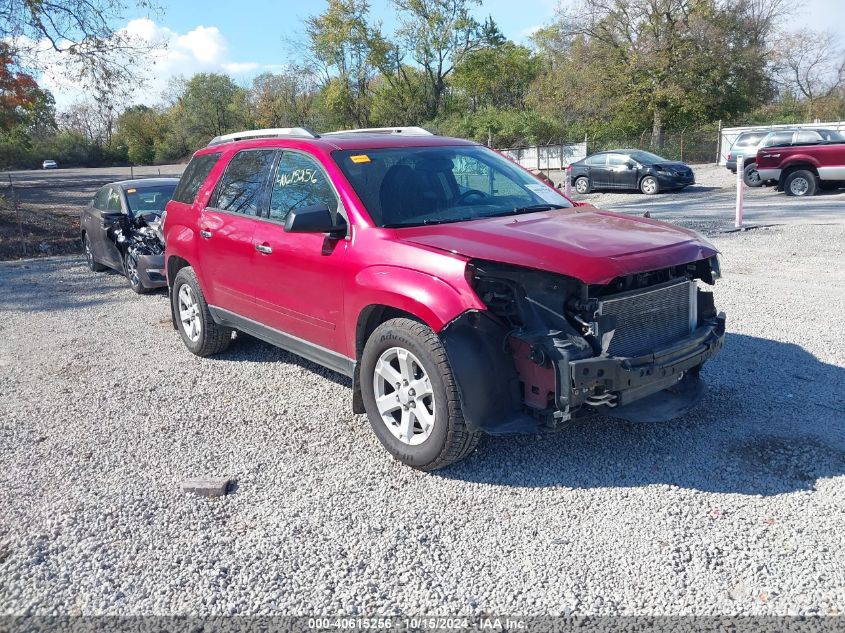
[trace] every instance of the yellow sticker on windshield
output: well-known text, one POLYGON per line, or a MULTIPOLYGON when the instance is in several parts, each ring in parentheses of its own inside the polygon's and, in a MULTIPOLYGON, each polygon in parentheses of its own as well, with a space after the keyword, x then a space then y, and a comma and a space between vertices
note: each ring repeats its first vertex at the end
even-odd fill
POLYGON ((370 156, 366 155, 353 155, 349 157, 353 163, 367 163, 371 162, 370 156))
POLYGON ((135 193, 137 190, 133 188, 131 189, 127 189, 127 192, 128 194, 135 193))

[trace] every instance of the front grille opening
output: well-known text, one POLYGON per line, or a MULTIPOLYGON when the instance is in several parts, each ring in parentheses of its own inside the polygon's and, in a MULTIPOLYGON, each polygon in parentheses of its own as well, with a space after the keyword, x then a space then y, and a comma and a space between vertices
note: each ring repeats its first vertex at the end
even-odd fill
POLYGON ((695 317, 696 313, 695 300, 696 285, 694 281, 684 280, 646 290, 632 292, 605 298, 599 302, 599 314, 616 317, 616 328, 607 351, 609 356, 630 357, 641 356, 662 349, 689 335, 695 327, 695 317))

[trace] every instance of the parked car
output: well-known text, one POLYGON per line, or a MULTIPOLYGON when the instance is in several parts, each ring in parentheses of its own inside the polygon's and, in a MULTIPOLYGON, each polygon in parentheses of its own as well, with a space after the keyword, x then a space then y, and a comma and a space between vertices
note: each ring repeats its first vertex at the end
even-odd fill
POLYGON ((88 267, 94 272, 112 268, 125 274, 131 288, 138 293, 167 285, 164 269, 164 244, 160 226, 165 206, 172 196, 179 180, 175 178, 152 178, 115 182, 102 187, 81 213, 81 225, 83 249, 88 267))
POLYGON ((56 169, 58 168, 58 164, 55 160, 49 159, 48 160, 44 160, 42 164, 42 169, 56 169))
MULTIPOLYGON (((367 414, 376 437, 399 462, 428 471, 457 461, 472 452, 482 433, 536 432, 582 416, 600 413, 637 421, 674 418, 693 406, 702 395, 701 366, 723 346, 725 321, 707 288, 720 274, 716 248, 692 230, 641 218, 578 206, 512 162, 476 143, 431 135, 417 128, 351 131, 318 135, 295 128, 244 132, 219 137, 193 155, 167 208, 165 256, 173 323, 186 347, 197 356, 217 355, 231 343, 233 330, 243 331, 352 378, 352 411, 367 414)), ((279 398, 298 386, 278 386, 279 398)))
POLYGON ((758 150, 768 146, 826 142, 830 141, 845 140, 844 136, 835 130, 820 128, 799 128, 785 129, 781 128, 767 132, 754 145, 750 140, 734 154, 733 147, 728 156, 728 166, 732 159, 734 166, 732 170, 735 174, 738 157, 743 155, 743 180, 748 187, 760 187, 768 181, 760 177, 756 163, 758 150))
POLYGON ((759 150, 756 159, 760 178, 776 180, 779 189, 791 196, 813 196, 819 188, 835 188, 845 186, 845 140, 799 145, 800 144, 767 147, 759 150))
POLYGON ((572 164, 567 167, 574 190, 581 195, 597 189, 617 189, 638 190, 649 195, 668 190, 678 190, 695 183, 694 171, 683 162, 670 161, 647 151, 624 149, 596 153, 572 164))
POLYGON ((756 157, 756 153, 761 141, 769 132, 769 130, 753 130, 740 133, 736 138, 730 148, 726 158, 726 168, 733 173, 736 174, 738 159, 742 156, 744 164, 745 166, 756 157))

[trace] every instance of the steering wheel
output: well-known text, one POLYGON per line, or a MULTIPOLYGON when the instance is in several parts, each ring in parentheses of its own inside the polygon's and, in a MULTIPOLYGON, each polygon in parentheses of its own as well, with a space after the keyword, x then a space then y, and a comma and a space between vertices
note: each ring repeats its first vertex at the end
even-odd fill
POLYGON ((490 196, 488 194, 482 191, 475 189, 469 189, 465 191, 458 195, 456 202, 457 204, 464 202, 466 198, 473 196, 479 196, 483 198, 487 198, 490 196))

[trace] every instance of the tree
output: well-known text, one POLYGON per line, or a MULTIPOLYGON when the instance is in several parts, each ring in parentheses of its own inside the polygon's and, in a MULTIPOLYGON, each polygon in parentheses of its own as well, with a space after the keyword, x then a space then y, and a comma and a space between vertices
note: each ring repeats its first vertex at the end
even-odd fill
POLYGON ((759 104, 770 90, 763 50, 771 25, 771 14, 764 19, 759 0, 747 0, 734 6, 722 6, 714 0, 590 0, 577 6, 574 11, 559 11, 558 34, 542 33, 543 46, 563 46, 556 52, 564 63, 551 64, 557 73, 565 70, 568 79, 575 78, 577 85, 567 86, 589 111, 599 104, 613 102, 615 111, 610 116, 623 126, 645 125, 645 116, 652 130, 651 145, 662 148, 666 128, 697 124, 747 111, 759 104))
POLYGON ((804 96, 807 116, 811 119, 817 117, 817 105, 820 100, 824 100, 836 94, 839 89, 845 85, 845 50, 839 47, 836 37, 831 32, 800 31, 783 36, 775 48, 775 68, 778 81, 783 90, 804 96))
POLYGON ((279 127, 311 125, 314 119, 314 107, 317 90, 317 80, 311 72, 301 66, 294 66, 280 74, 262 73, 253 80, 250 96, 254 108, 256 124, 260 127, 279 127))
POLYGON ((17 69, 9 45, 0 41, 0 131, 7 131, 16 126, 20 125, 32 132, 40 133, 55 128, 54 111, 54 100, 50 93, 39 88, 38 84, 32 76, 17 69))
POLYGON ((156 158, 156 147, 161 142, 162 134, 161 115, 154 110, 144 105, 137 105, 126 109, 117 119, 117 136, 120 142, 126 146, 128 160, 136 165, 152 165, 156 158))
POLYGON ((229 76, 223 74, 207 73, 198 73, 186 82, 184 94, 181 98, 181 110, 185 120, 190 146, 197 147, 205 144, 213 137, 247 127, 248 121, 243 108, 246 101, 246 91, 235 84, 229 76))
MULTIPOLYGON (((137 86, 137 61, 150 51, 164 46, 164 42, 149 42, 134 36, 125 30, 117 30, 112 25, 119 22, 127 5, 121 0, 4 0, 0 5, 0 41, 4 42, 23 69, 38 71, 44 69, 44 52, 53 52, 65 75, 84 84, 99 97, 124 89, 133 77, 137 86)), ((138 0, 133 4, 142 9, 153 9, 152 0, 138 0)))
POLYGON ((481 48, 465 54, 455 69, 451 84, 469 98, 472 111, 488 106, 499 108, 523 108, 525 104, 524 99, 532 82, 538 74, 539 62, 527 47, 517 45, 508 41, 481 48))
POLYGON ((463 56, 480 46, 483 41, 484 30, 470 14, 470 6, 480 4, 480 0, 392 0, 402 21, 398 34, 400 42, 423 71, 425 78, 426 117, 433 120, 440 112, 443 98, 448 86, 447 79, 463 56))
POLYGON ((305 22, 309 53, 322 74, 323 84, 321 100, 339 126, 367 127, 370 122, 371 85, 383 60, 387 46, 378 28, 371 26, 368 21, 369 3, 365 0, 329 0, 326 10, 319 15, 308 17, 305 22))

